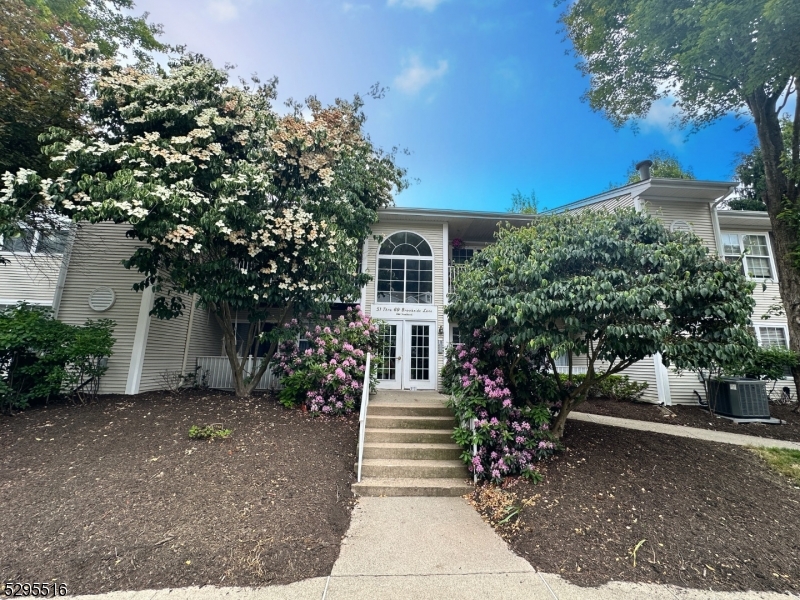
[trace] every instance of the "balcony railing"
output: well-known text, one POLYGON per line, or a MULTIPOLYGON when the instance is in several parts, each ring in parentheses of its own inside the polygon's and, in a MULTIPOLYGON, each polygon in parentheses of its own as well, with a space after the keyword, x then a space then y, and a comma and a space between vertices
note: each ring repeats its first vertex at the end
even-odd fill
MULTIPOLYGON (((198 381, 203 381, 212 389, 234 390, 232 370, 227 356, 213 356, 211 357, 197 357, 196 362, 198 369, 197 377, 198 381)), ((267 368, 257 385, 255 389, 260 391, 269 390, 276 390, 280 388, 279 378, 273 373, 271 368, 267 368)), ((250 356, 244 370, 245 377, 249 376, 258 366, 258 360, 250 356)))
POLYGON ((453 291, 453 282, 455 278, 467 265, 462 263, 460 264, 450 264, 448 270, 448 291, 451 292, 453 291))

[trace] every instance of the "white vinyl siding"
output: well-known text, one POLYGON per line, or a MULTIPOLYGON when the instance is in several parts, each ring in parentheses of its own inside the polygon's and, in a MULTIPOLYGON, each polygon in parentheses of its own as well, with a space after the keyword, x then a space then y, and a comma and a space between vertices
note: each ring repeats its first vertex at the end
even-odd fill
POLYGON ((689 201, 652 201, 643 202, 643 209, 660 220, 668 230, 676 221, 681 222, 676 228, 681 230, 684 223, 689 225, 693 233, 699 237, 705 246, 715 253, 717 250, 716 241, 709 203, 704 201, 693 202, 689 201))
POLYGON ((0 303, 10 305, 22 301, 26 301, 32 304, 47 305, 52 305, 63 256, 32 255, 26 254, 3 254, 8 263, 0 265, 0 303))
POLYGON ((108 318, 115 321, 113 354, 109 360, 109 368, 101 382, 100 393, 125 393, 133 345, 142 297, 141 293, 133 292, 132 285, 142 280, 138 271, 125 269, 120 262, 132 255, 139 243, 126 237, 125 233, 128 228, 126 224, 100 223, 83 225, 78 230, 68 269, 59 311, 59 319, 67 323, 81 325, 88 319, 108 318), (89 296, 94 289, 103 286, 112 288, 115 295, 115 303, 108 311, 96 312, 89 308, 89 296))
MULTIPOLYGON (((139 392, 144 392, 166 388, 163 374, 181 371, 191 304, 191 296, 180 295, 184 303, 183 313, 178 317, 166 320, 151 316, 142 370, 139 392)), ((194 369, 194 364, 189 364, 187 359, 187 370, 194 369)), ((162 292, 156 297, 167 295, 162 292)))

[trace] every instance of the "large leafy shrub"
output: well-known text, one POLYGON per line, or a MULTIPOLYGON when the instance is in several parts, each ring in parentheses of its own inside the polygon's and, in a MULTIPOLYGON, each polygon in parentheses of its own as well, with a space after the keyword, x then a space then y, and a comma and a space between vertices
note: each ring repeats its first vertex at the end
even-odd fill
POLYGON ((26 408, 32 401, 43 400, 56 396, 76 394, 94 396, 100 379, 107 369, 106 360, 112 353, 112 347, 115 340, 112 336, 113 322, 109 320, 89 321, 83 326, 73 326, 53 319, 48 309, 22 303, 0 311, 0 406, 5 413, 26 408))
POLYGON ((556 391, 559 410, 551 428, 556 437, 562 437, 568 413, 586 399, 589 390, 602 380, 618 374, 636 362, 660 351, 664 364, 684 369, 706 368, 715 359, 731 361, 752 351, 755 342, 747 329, 754 304, 751 283, 745 279, 741 266, 712 255, 694 234, 668 231, 658 219, 629 209, 615 212, 590 211, 539 217, 528 228, 501 228, 496 241, 467 264, 457 278, 446 311, 451 321, 468 330, 487 328, 488 343, 504 353, 505 379, 518 406, 526 405, 533 391, 520 384, 537 378, 551 380, 546 389, 556 391), (555 362, 558 355, 579 356, 586 373, 582 380, 561 378, 555 362))
MULTIPOLYGON (((366 353, 373 353, 373 366, 377 365, 376 356, 380 351, 379 326, 359 309, 348 308, 346 314, 334 319, 329 315, 320 320, 307 319, 303 324, 294 319, 285 326, 296 334, 288 341, 282 342, 275 371, 282 376, 281 402, 288 407, 303 401, 311 412, 333 416, 350 413, 360 406, 366 368, 366 353)), ((370 387, 376 386, 375 370, 371 368, 370 387)))

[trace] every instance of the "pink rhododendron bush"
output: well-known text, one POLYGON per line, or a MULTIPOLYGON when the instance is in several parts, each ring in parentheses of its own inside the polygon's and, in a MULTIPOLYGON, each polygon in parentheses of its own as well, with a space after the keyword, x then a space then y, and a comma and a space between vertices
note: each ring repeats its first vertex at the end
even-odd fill
POLYGON ((369 380, 370 387, 374 389, 377 382, 375 375, 376 357, 380 350, 379 325, 357 307, 347 309, 346 314, 334 319, 329 315, 322 319, 307 319, 302 323, 294 319, 286 325, 286 329, 293 330, 296 334, 292 339, 282 342, 274 369, 282 378, 281 402, 289 408, 303 402, 312 413, 331 416, 347 414, 359 408, 363 390, 368 352, 374 355, 369 380))
POLYGON ((498 483, 508 476, 521 476, 534 480, 541 477, 535 466, 538 461, 553 454, 559 448, 550 430, 552 416, 551 408, 558 408, 551 401, 556 397, 547 380, 538 373, 541 357, 529 352, 520 353, 514 349, 498 346, 489 341, 489 331, 477 328, 465 342, 453 346, 449 349, 443 379, 445 390, 451 394, 451 402, 460 423, 453 438, 466 449, 462 456, 471 471, 480 479, 498 483), (470 423, 475 418, 475 430, 473 434, 470 423), (538 390, 534 396, 530 390, 538 390), (478 451, 473 454, 474 445, 478 451))

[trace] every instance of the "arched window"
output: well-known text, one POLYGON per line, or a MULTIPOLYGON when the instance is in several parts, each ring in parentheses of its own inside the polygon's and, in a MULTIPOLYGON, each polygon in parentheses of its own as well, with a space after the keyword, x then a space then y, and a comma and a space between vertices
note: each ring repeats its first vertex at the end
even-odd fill
POLYGON ((428 243, 420 236, 411 232, 398 232, 388 237, 382 244, 379 250, 377 288, 377 302, 431 304, 433 300, 433 267, 432 252, 428 243))

